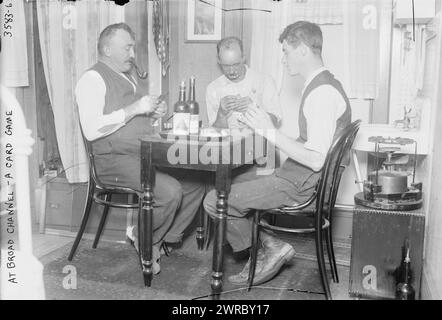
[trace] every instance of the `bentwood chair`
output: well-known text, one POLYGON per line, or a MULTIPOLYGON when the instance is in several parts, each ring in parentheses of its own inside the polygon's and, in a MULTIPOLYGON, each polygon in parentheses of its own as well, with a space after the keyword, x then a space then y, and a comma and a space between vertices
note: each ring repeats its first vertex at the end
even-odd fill
POLYGON ((92 143, 86 139, 80 125, 80 129, 88 158, 89 164, 89 176, 87 197, 84 210, 82 221, 69 255, 68 259, 70 262, 73 258, 86 227, 90 214, 92 203, 95 202, 100 205, 104 206, 103 212, 99 224, 92 247, 95 249, 97 246, 107 218, 110 207, 128 209, 139 209, 139 200, 137 192, 130 188, 105 184, 101 182, 97 174, 95 166, 92 143), (112 201, 113 195, 128 195, 128 201, 123 203, 123 202, 112 201), (129 202, 129 199, 134 200, 129 202))
POLYGON ((333 143, 329 150, 313 195, 305 202, 301 204, 293 206, 286 206, 264 211, 258 210, 254 210, 254 221, 252 233, 251 267, 249 273, 249 291, 252 286, 256 267, 257 253, 259 245, 259 233, 261 228, 277 231, 297 234, 306 233, 315 233, 315 238, 316 254, 322 285, 327 299, 331 299, 330 289, 326 273, 323 245, 323 236, 325 236, 326 245, 332 276, 333 282, 339 282, 336 262, 334 254, 332 238, 332 217, 339 186, 342 174, 349 162, 350 156, 350 149, 358 132, 361 121, 357 120, 348 126, 335 138, 333 143), (276 216, 289 216, 300 224, 293 227, 284 227, 276 224, 276 216), (265 216, 271 217, 267 220, 261 218, 265 216))

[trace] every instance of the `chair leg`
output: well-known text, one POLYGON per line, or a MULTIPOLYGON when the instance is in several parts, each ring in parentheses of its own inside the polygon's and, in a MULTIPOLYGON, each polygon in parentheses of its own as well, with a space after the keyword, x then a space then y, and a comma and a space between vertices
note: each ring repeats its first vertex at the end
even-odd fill
POLYGON ((95 189, 95 184, 93 181, 89 181, 88 186, 88 190, 86 202, 82 220, 80 227, 80 228, 75 239, 69 255, 68 257, 68 261, 72 261, 74 255, 81 239, 88 221, 93 200, 93 196, 95 189))
MULTIPOLYGON (((97 230, 95 238, 93 244, 92 248, 94 248, 94 250, 97 246, 103 230, 108 214, 109 210, 109 205, 105 205, 104 207, 102 216, 97 230)), ((107 202, 111 201, 112 197, 112 194, 110 193, 106 193, 104 200, 107 202)))
POLYGON ((329 258, 330 267, 331 269, 333 282, 338 283, 339 283, 337 268, 334 252, 332 236, 332 231, 330 227, 325 230, 326 236, 327 253, 329 258))
POLYGON ((320 223, 317 223, 315 233, 315 238, 316 252, 319 271, 322 283, 326 297, 327 300, 331 300, 331 294, 329 285, 326 272, 324 255, 323 246, 322 232, 321 225, 320 223))
POLYGON ((260 215, 260 211, 256 210, 254 214, 254 217, 252 231, 252 241, 250 253, 250 265, 248 281, 248 291, 250 291, 253 284, 256 267, 257 259, 257 255, 259 243, 259 229, 260 215))

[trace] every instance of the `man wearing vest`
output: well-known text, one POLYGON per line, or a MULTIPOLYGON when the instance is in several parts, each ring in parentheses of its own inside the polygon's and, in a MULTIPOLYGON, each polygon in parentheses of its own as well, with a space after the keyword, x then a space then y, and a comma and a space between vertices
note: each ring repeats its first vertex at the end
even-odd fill
MULTIPOLYGON (((251 237, 252 223, 248 214, 250 208, 263 210, 306 201, 312 194, 316 185, 329 148, 336 134, 351 123, 351 110, 349 101, 341 85, 328 70, 324 68, 322 57, 322 45, 323 41, 321 29, 315 24, 304 21, 299 21, 286 27, 279 38, 284 55, 282 61, 291 76, 300 75, 305 79, 300 108, 299 125, 300 136, 296 139, 289 137, 276 129, 267 113, 260 108, 250 108, 245 114, 243 120, 249 127, 259 130, 270 141, 290 157, 272 175, 256 176, 255 180, 240 183, 232 185, 228 203, 227 238, 235 253, 251 247, 251 237)), ((255 275, 254 285, 258 285, 272 279, 279 271, 283 265, 294 257, 295 251, 291 245, 266 232, 261 232, 262 247, 259 249, 255 275)), ((228 277, 230 282, 240 285, 247 284, 250 260, 239 274, 228 277)), ((213 190, 205 197, 204 206, 209 215, 216 215, 216 195, 213 190)), ((290 119, 282 119, 290 122, 290 119)))
MULTIPOLYGON (((140 173, 140 143, 138 138, 152 132, 152 121, 165 115, 166 104, 147 94, 147 89, 137 81, 133 71, 135 36, 128 24, 120 23, 107 26, 101 33, 98 42, 99 61, 95 65, 82 75, 76 86, 76 98, 82 130, 85 136, 92 144, 97 172, 101 181, 106 184, 128 187, 141 192, 140 173)), ((154 258, 153 272, 157 274, 160 270, 159 260, 161 243, 180 243, 184 231, 191 223, 199 207, 205 192, 205 187, 196 180, 186 176, 185 173, 175 178, 163 172, 157 172, 154 185, 155 203, 153 222, 153 254, 154 258)), ((135 232, 131 231, 128 235, 136 245, 135 232)))

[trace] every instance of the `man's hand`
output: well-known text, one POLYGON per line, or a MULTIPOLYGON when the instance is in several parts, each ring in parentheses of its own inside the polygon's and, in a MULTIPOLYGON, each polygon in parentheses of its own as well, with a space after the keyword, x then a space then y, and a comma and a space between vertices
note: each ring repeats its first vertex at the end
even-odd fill
POLYGON ((245 97, 240 97, 236 99, 236 104, 234 107, 233 111, 241 112, 242 113, 246 112, 251 105, 253 105, 253 102, 251 98, 247 96, 245 97))
POLYGON ((151 117, 155 119, 157 119, 163 117, 167 112, 167 105, 165 101, 157 101, 156 107, 154 111, 150 116, 151 117))
POLYGON ((163 106, 156 96, 152 96, 146 95, 141 98, 130 105, 124 108, 125 116, 125 121, 126 123, 134 117, 143 114, 150 116, 157 117, 163 117, 163 108, 165 108, 165 102, 163 106), (158 112, 155 111, 158 109, 158 112))
POLYGON ((229 113, 234 111, 243 113, 247 111, 247 110, 253 103, 252 99, 250 97, 246 96, 247 97, 242 97, 238 94, 239 95, 229 95, 222 98, 220 102, 220 108, 222 112, 224 115, 228 115, 229 113))
POLYGON ((223 115, 227 116, 228 115, 233 111, 236 106, 238 97, 237 96, 230 95, 223 97, 220 101, 220 111, 223 115))
POLYGON ((139 99, 137 105, 138 106, 137 110, 138 114, 145 114, 149 115, 154 112, 157 108, 157 97, 148 95, 146 95, 139 99))
POLYGON ((238 119, 239 121, 244 123, 254 130, 260 129, 265 130, 275 130, 275 127, 271 118, 268 113, 259 107, 249 107, 247 111, 243 116, 238 119))

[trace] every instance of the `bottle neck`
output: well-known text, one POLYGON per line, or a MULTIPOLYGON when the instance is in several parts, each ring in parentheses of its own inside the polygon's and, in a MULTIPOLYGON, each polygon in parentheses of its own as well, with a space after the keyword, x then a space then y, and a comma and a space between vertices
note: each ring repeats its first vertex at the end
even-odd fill
POLYGON ((179 101, 184 102, 186 101, 186 92, 185 88, 180 88, 179 97, 179 101))
POLYGON ((195 81, 193 80, 190 81, 190 85, 189 100, 191 101, 195 101, 195 81))
POLYGON ((404 280, 403 278, 404 283, 408 283, 409 281, 410 264, 409 262, 404 262, 404 280))

